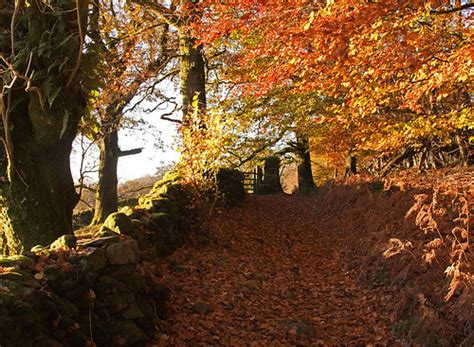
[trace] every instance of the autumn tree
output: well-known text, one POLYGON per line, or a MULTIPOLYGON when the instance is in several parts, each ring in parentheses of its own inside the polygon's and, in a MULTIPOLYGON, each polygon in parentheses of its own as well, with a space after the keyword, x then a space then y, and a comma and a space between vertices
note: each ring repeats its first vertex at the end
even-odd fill
POLYGON ((147 9, 156 16, 157 20, 164 21, 174 29, 178 34, 178 50, 180 58, 180 88, 182 101, 183 125, 190 127, 190 115, 196 112, 201 114, 205 113, 206 105, 206 81, 204 48, 202 44, 197 44, 196 40, 192 35, 189 29, 190 21, 200 21, 200 11, 197 10, 199 1, 193 0, 185 0, 160 2, 156 2, 145 0, 136 0, 135 2, 147 9))
MULTIPOLYGON (((91 107, 91 115, 85 121, 85 131, 93 140, 97 142, 100 150, 99 169, 99 178, 93 223, 103 222, 110 213, 117 211, 118 202, 117 185, 117 166, 119 157, 136 153, 138 150, 124 151, 120 149, 118 141, 118 133, 120 128, 128 119, 125 114, 127 109, 137 109, 139 104, 151 97, 157 98, 156 84, 169 77, 174 72, 165 72, 165 68, 177 54, 173 35, 169 30, 169 26, 166 22, 152 18, 141 8, 132 4, 123 4, 117 3, 114 10, 104 5, 97 8, 97 14, 92 21, 94 25, 91 37, 102 59, 100 67, 101 74, 99 88, 95 93, 91 107), (134 97, 140 98, 132 104, 134 97)), ((159 105, 166 103, 168 98, 158 94, 159 105)))
POLYGON ((47 244, 60 235, 71 232, 72 211, 78 199, 74 186, 69 165, 69 157, 80 119, 84 113, 94 71, 93 65, 95 52, 89 48, 86 38, 89 9, 89 1, 52 0, 47 2, 37 1, 30 2, 12 1, 4 2, 0 10, 1 23, 0 64, 2 70, 0 108, 3 150, 1 154, 1 180, 2 228, 0 242, 1 253, 8 254, 17 253, 36 244, 47 244))
MULTIPOLYGON (((471 36, 472 4, 456 1, 391 1, 377 2, 355 1, 322 2, 294 1, 290 7, 286 1, 245 2, 231 1, 206 1, 202 3, 203 20, 196 27, 196 35, 209 45, 226 43, 236 50, 234 64, 244 68, 232 77, 246 93, 257 97, 266 95, 276 88, 286 87, 295 95, 315 91, 336 101, 331 108, 331 117, 320 118, 339 134, 346 133, 347 153, 370 153, 374 157, 393 157, 409 148, 409 153, 421 153, 420 162, 434 156, 432 152, 435 143, 441 142, 440 148, 452 148, 451 144, 457 147, 462 162, 466 162, 466 132, 472 129, 473 119, 468 90, 472 63, 470 51, 471 36)), ((328 132, 330 142, 341 142, 328 132)))

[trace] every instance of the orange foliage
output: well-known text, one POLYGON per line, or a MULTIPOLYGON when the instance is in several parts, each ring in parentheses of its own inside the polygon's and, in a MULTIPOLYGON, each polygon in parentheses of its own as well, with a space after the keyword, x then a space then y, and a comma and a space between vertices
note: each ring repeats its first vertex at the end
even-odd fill
POLYGON ((332 131, 347 131, 358 149, 391 152, 428 136, 443 136, 455 130, 471 127, 474 121, 467 90, 471 82, 472 56, 472 4, 461 6, 461 2, 433 0, 408 1, 404 0, 377 1, 311 1, 301 0, 289 2, 281 0, 259 1, 203 1, 204 20, 194 24, 195 32, 208 44, 233 46, 231 62, 239 69, 232 69, 228 77, 242 86, 240 91, 260 97, 279 87, 285 86, 297 95, 315 90, 338 101, 331 108, 333 117, 324 119, 334 121, 332 131))

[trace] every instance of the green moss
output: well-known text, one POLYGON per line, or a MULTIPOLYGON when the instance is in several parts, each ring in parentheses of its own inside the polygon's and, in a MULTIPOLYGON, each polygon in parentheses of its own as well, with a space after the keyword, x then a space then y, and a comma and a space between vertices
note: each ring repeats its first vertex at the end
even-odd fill
POLYGON ((15 256, 3 257, 5 256, 0 256, 0 267, 12 267, 16 266, 25 267, 30 265, 33 263, 33 259, 30 258, 22 255, 13 255, 15 256))
POLYGON ((162 186, 180 182, 182 178, 179 172, 175 170, 166 173, 161 180, 155 183, 150 193, 157 192, 162 186))
POLYGON ((12 268, 11 270, 6 272, 0 273, 0 279, 2 286, 9 288, 12 292, 18 292, 23 289, 34 286, 35 282, 30 272, 21 270, 20 269, 12 268))
POLYGON ((76 244, 77 241, 75 236, 73 235, 63 235, 57 239, 50 245, 50 249, 54 250, 55 249, 70 249, 75 248, 76 244))
POLYGON ((156 226, 157 227, 157 231, 168 232, 172 230, 173 226, 173 220, 171 216, 169 214, 165 213, 155 213, 151 215, 151 219, 156 226))
POLYGON ((101 230, 105 228, 119 234, 134 236, 136 232, 135 228, 131 220, 126 214, 120 212, 116 212, 109 215, 105 221, 101 230))

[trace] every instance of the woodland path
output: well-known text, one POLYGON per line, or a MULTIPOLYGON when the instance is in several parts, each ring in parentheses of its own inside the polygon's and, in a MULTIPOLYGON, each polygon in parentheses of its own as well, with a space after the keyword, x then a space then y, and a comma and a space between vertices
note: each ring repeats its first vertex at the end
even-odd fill
POLYGON ((198 240, 183 247, 159 265, 165 279, 172 289, 169 314, 166 325, 162 327, 163 332, 157 334, 153 346, 210 345, 223 346, 350 345, 358 346, 395 344, 389 330, 389 318, 380 295, 357 284, 357 269, 350 269, 350 254, 346 251, 351 227, 335 217, 319 215, 315 202, 316 196, 282 196, 250 196, 243 206, 224 211, 216 218, 211 227, 211 241, 199 244, 198 240))

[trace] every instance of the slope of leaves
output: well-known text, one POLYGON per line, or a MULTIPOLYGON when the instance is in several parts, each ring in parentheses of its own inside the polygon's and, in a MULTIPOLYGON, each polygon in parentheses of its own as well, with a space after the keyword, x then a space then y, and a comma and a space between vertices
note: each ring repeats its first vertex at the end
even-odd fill
POLYGON ((428 343, 447 346, 472 340, 472 277, 469 240, 470 225, 469 212, 472 205, 472 171, 465 170, 458 172, 440 172, 421 177, 411 174, 383 183, 356 178, 346 184, 329 185, 316 194, 307 196, 250 196, 244 206, 223 212, 214 220, 209 238, 200 236, 158 265, 162 270, 160 280, 172 288, 168 322, 159 328, 154 345, 270 345, 370 345, 428 343), (438 230, 427 229, 435 224, 419 211, 428 211, 433 208, 432 216, 438 230), (411 217, 404 217, 417 200, 411 217), (445 214, 437 213, 443 208, 447 209, 445 214), (423 201, 416 196, 427 195, 423 201))
POLYGON ((227 211, 215 220, 212 226, 211 240, 207 243, 199 245, 199 240, 182 248, 162 264, 164 281, 170 284, 172 291, 169 326, 157 335, 155 345, 215 344, 220 345, 242 345, 252 342, 256 345, 286 345, 290 344, 305 345, 334 345, 349 344, 366 345, 384 341, 394 341, 387 326, 388 317, 383 308, 382 292, 371 292, 359 286, 356 280, 356 272, 349 270, 349 263, 344 253, 348 224, 329 230, 322 224, 323 217, 310 198, 294 196, 250 197, 245 206, 227 211))

